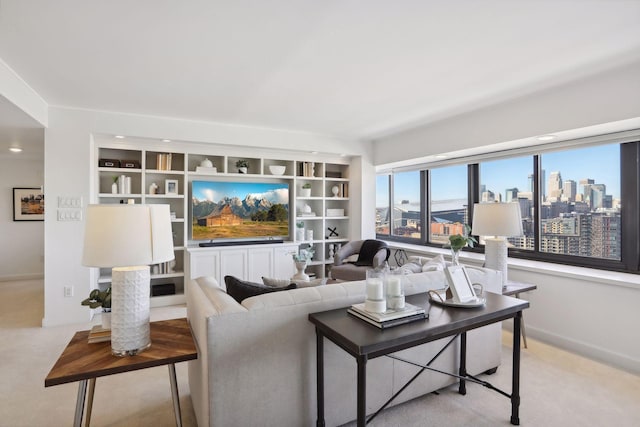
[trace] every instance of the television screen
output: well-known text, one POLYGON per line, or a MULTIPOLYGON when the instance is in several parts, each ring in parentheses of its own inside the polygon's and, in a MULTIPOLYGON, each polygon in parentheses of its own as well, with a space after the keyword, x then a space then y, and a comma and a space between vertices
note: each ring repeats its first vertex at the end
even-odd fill
POLYGON ((285 183, 201 181, 192 181, 192 240, 232 239, 259 239, 273 237, 283 238, 289 236, 289 184, 285 183))

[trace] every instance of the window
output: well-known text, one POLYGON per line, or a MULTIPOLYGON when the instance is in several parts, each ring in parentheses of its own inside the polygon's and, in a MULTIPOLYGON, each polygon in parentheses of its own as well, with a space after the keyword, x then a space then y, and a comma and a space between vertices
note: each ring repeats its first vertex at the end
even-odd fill
POLYGON ((617 260, 621 260, 621 210, 620 173, 620 144, 610 144, 601 146, 555 152, 541 155, 541 166, 543 179, 540 214, 540 252, 617 260))
POLYGON ((483 203, 496 201, 503 202, 519 202, 524 236, 508 238, 510 242, 515 248, 531 250, 535 249, 535 237, 534 214, 535 210, 534 197, 534 176, 533 172, 534 162, 533 156, 526 156, 483 162, 479 164, 480 183, 479 192, 479 202, 483 203))
POLYGON ((448 235, 462 233, 462 224, 470 224, 469 207, 474 203, 499 201, 519 203, 524 236, 510 238, 510 256, 595 268, 640 273, 640 213, 636 206, 640 205, 640 141, 577 147, 567 145, 567 149, 550 151, 507 157, 501 152, 499 158, 467 163, 378 176, 377 220, 376 227, 380 238, 418 241, 423 245, 441 246, 448 241, 448 235), (420 220, 429 221, 429 230, 423 234, 420 220))
POLYGON ((418 239, 421 237, 421 198, 420 171, 418 171, 404 172, 393 174, 393 204, 391 216, 392 226, 391 230, 393 236, 405 238, 418 239))
POLYGON ((456 166, 436 168, 430 171, 430 201, 429 205, 430 219, 429 242, 436 244, 443 244, 448 242, 448 235, 463 234, 465 224, 469 223, 468 218, 467 165, 456 165, 456 166))
POLYGON ((389 184, 390 176, 386 174, 382 175, 376 175, 376 234, 379 235, 390 235, 390 191, 389 193, 390 188, 389 184))

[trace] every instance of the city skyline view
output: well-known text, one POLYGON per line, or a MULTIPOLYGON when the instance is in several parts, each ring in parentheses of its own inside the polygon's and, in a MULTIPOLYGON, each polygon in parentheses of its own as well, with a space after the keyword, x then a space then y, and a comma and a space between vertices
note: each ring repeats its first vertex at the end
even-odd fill
MULTIPOLYGON (((620 174, 620 144, 607 145, 540 154, 540 169, 541 179, 539 217, 534 216, 536 205, 533 190, 534 161, 532 155, 479 162, 479 202, 511 201, 519 203, 523 226, 523 235, 508 238, 515 248, 551 253, 619 260, 621 251, 620 174), (538 243, 535 235, 536 229, 540 230, 538 243)), ((446 242, 449 236, 460 232, 462 223, 468 223, 467 164, 430 169, 429 209, 428 240, 433 243, 446 242)), ((378 176, 377 183, 376 229, 378 233, 411 238, 422 238, 420 192, 420 171, 394 173, 394 199, 389 207, 389 176, 378 176)))

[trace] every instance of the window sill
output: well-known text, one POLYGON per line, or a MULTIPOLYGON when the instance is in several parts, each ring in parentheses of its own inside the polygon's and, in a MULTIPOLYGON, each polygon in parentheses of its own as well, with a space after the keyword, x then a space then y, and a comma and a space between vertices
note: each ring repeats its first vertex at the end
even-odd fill
MULTIPOLYGON (((516 258, 508 258, 509 269, 527 271, 554 276, 558 276, 618 286, 640 290, 640 275, 619 272, 615 272, 582 267, 573 266, 516 258)), ((450 255, 449 249, 430 247, 399 242, 387 241, 388 246, 392 249, 402 249, 414 253, 428 255, 450 255)), ((484 254, 475 253, 463 251, 460 255, 460 261, 464 263, 476 265, 482 265, 484 258, 484 254)))

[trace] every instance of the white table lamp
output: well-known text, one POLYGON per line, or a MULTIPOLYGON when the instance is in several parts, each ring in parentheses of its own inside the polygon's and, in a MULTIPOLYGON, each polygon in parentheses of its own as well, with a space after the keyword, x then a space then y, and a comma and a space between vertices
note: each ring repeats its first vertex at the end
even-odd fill
POLYGON ((89 205, 87 209, 84 245, 82 264, 89 267, 112 268, 112 300, 111 335, 112 353, 119 356, 134 355, 146 349, 151 345, 149 324, 150 308, 150 270, 149 265, 174 260, 173 243, 169 205, 89 205))
POLYGON ((484 236, 485 246, 485 267, 497 270, 502 273, 502 279, 503 287, 507 282, 507 264, 508 250, 506 237, 520 236, 523 234, 520 207, 518 203, 483 203, 474 205, 472 228, 472 235, 484 236))

